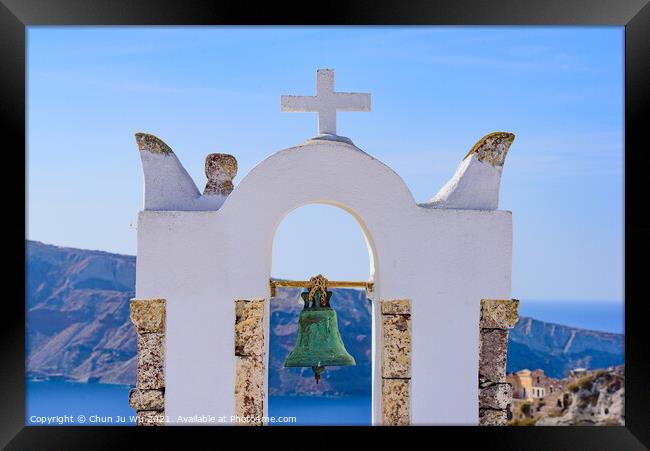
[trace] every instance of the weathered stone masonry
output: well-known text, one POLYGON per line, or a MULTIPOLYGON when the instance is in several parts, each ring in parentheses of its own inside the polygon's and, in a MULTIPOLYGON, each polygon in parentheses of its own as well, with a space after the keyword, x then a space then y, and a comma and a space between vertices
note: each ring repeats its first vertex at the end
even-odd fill
POLYGON ((482 299, 481 304, 479 350, 479 425, 486 426, 492 426, 505 425, 507 421, 507 410, 512 401, 512 387, 506 381, 506 362, 508 342, 508 329, 512 328, 518 320, 518 307, 519 301, 515 299, 507 300, 482 299))
POLYGON ((137 331, 137 362, 136 387, 129 392, 129 405, 137 411, 137 426, 143 426, 164 425, 164 399, 165 385, 164 374, 165 354, 164 350, 166 315, 166 301, 162 299, 133 299, 130 303, 130 318, 137 331))
POLYGON ((236 424, 241 425, 261 426, 264 409, 266 365, 266 352, 264 332, 265 300, 236 300, 235 305, 235 348, 236 368, 235 391, 235 414, 238 418, 236 424))
POLYGON ((382 424, 391 426, 410 425, 410 392, 411 370, 411 300, 383 300, 381 304, 382 332, 382 357, 381 361, 382 387, 382 424))

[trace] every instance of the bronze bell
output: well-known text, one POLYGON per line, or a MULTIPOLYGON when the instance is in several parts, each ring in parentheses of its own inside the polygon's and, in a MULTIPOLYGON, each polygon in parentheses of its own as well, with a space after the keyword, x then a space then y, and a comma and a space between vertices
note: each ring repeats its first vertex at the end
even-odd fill
POLYGON ((297 341, 295 347, 284 362, 284 367, 312 367, 317 384, 319 383, 320 377, 326 366, 341 366, 356 365, 355 360, 346 350, 339 332, 336 311, 330 307, 331 292, 324 289, 314 290, 300 294, 304 302, 304 307, 300 314, 297 341), (322 295, 326 291, 324 299, 322 295))

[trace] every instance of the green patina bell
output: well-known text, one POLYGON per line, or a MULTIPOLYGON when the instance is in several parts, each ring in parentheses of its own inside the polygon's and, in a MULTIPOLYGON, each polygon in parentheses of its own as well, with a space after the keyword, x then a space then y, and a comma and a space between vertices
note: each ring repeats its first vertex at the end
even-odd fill
POLYGON ((332 291, 327 291, 325 302, 321 302, 321 294, 325 289, 312 294, 312 300, 309 299, 311 293, 307 292, 300 294, 304 302, 304 307, 300 314, 297 340, 294 350, 288 355, 283 367, 312 367, 317 384, 319 383, 320 377, 326 366, 343 366, 356 365, 355 360, 346 350, 339 332, 336 312, 331 307, 329 302, 332 295, 332 291))

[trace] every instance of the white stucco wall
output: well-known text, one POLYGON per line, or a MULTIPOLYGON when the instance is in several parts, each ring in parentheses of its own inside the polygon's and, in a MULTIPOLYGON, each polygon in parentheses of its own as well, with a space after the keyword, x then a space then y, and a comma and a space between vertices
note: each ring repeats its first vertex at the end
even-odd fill
MULTIPOLYGON (((348 143, 331 141, 310 141, 306 144, 275 153, 252 170, 216 211, 160 211, 145 210, 139 214, 136 294, 138 298, 160 297, 167 299, 166 367, 166 412, 170 417, 200 415, 229 416, 234 413, 234 300, 239 299, 268 298, 273 237, 278 226, 290 211, 310 203, 326 203, 344 208, 358 220, 371 246, 377 299, 412 299, 412 353, 411 420, 413 424, 478 424, 478 351, 480 298, 509 299, 511 294, 512 225, 510 212, 419 207, 401 178, 387 166, 348 143)), ((377 374, 380 370, 379 335, 375 333, 373 423, 381 422, 379 401, 381 388, 377 374)))

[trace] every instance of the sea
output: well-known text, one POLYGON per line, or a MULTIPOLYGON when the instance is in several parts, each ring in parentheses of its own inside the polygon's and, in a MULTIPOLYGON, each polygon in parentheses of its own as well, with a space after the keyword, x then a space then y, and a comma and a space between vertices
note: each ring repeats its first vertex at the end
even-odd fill
MULTIPOLYGON (((64 381, 46 381, 26 380, 26 424, 51 426, 76 425, 131 426, 135 424, 135 411, 128 406, 129 385, 83 383, 64 381)), ((371 396, 350 396, 333 397, 299 396, 294 397, 276 396, 269 398, 268 416, 275 418, 283 418, 283 422, 275 421, 269 425, 369 425, 371 421, 371 396), (296 420, 286 420, 285 417, 294 417, 296 420)), ((618 333, 624 333, 624 312, 622 302, 592 301, 555 301, 525 300, 520 303, 519 312, 521 316, 529 316, 539 320, 587 329, 618 333)))
MULTIPOLYGON (((51 426, 135 426, 135 411, 128 406, 129 385, 83 383, 64 381, 44 381, 26 380, 26 425, 51 426)), ((268 415, 270 420, 268 424, 274 426, 313 425, 371 425, 371 396, 305 397, 271 396, 269 400, 268 415)))

